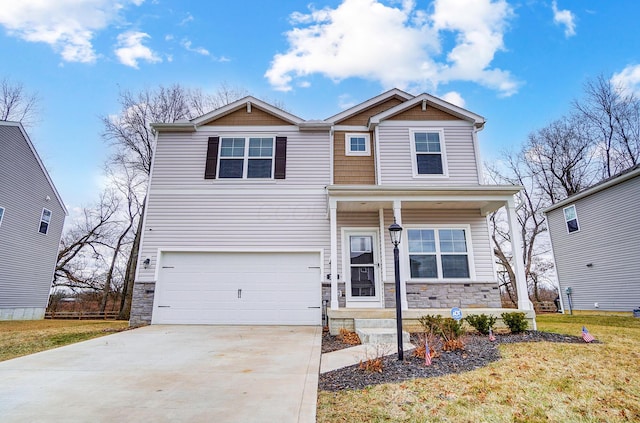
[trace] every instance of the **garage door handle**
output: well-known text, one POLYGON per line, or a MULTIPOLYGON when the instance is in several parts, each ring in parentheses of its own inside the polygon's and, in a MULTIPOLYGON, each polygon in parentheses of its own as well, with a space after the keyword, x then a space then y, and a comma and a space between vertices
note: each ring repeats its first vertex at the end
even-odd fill
POLYGON ((319 309, 322 307, 318 306, 312 307, 311 306, 307 308, 312 309, 319 309))
POLYGON ((170 306, 166 305, 159 305, 158 308, 170 308, 170 306))
POLYGON ((238 289, 238 298, 241 298, 242 294, 242 289, 238 289))

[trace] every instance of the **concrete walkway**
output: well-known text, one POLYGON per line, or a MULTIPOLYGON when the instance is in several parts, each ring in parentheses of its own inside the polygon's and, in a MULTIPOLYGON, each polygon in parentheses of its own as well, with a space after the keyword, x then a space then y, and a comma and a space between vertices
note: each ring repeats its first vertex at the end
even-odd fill
MULTIPOLYGON (((380 344, 376 345, 370 344, 363 344, 327 353, 322 354, 320 369, 320 373, 325 373, 342 368, 357 364, 365 360, 379 356, 391 355, 397 353, 397 344, 380 344)), ((414 345, 410 343, 403 343, 403 349, 406 356, 413 353, 414 345)))
POLYGON ((5 422, 304 422, 315 422, 321 339, 321 327, 268 326, 262 327, 228 326, 175 326, 155 325, 120 333, 0 363, 0 421, 5 422))

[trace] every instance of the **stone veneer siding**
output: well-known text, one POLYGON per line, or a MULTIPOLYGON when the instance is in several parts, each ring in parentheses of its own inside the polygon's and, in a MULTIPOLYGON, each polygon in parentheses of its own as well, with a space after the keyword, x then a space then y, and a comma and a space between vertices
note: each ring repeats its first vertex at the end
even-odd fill
POLYGON ((155 289, 155 282, 135 282, 134 285, 132 305, 129 322, 130 326, 135 326, 146 325, 151 323, 153 304, 155 289))
MULTIPOLYGON (((454 307, 469 308, 501 308, 501 304, 498 285, 494 282, 489 283, 407 283, 407 300, 409 309, 416 308, 424 309, 433 308, 450 308, 454 307)), ((395 308, 395 284, 389 283, 385 283, 385 308, 395 308)))

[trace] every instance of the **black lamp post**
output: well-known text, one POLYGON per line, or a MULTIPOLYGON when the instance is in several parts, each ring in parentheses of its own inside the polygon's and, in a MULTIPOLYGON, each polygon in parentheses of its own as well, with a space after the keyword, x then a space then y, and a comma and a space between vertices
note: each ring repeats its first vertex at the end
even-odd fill
POLYGON ((391 241, 394 246, 394 257, 395 279, 396 303, 397 336, 398 352, 398 359, 402 361, 403 359, 403 347, 402 324, 401 294, 400 289, 400 274, 399 251, 398 246, 401 240, 401 236, 403 228, 397 224, 394 217, 394 223, 390 225, 388 229, 390 234, 391 241))

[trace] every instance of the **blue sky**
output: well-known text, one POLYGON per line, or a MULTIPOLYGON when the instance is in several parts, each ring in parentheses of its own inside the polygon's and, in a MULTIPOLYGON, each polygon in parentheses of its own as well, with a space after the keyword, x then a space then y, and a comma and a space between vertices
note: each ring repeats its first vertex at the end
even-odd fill
POLYGON ((425 92, 447 99, 487 118, 487 126, 479 137, 484 160, 494 160, 504 148, 517 148, 532 131, 569 112, 571 101, 581 96, 584 81, 603 73, 633 91, 640 88, 640 33, 637 29, 640 2, 633 0, 610 2, 595 0, 518 1, 480 0, 393 1, 359 0, 194 2, 171 0, 0 0, 0 76, 23 84, 41 97, 41 120, 28 130, 68 207, 73 209, 96 200, 102 184, 102 167, 109 150, 101 138, 100 116, 118 113, 118 90, 136 90, 175 83, 214 92, 221 82, 245 88, 254 96, 284 103, 288 111, 305 119, 323 119, 395 86, 414 94, 425 92))

